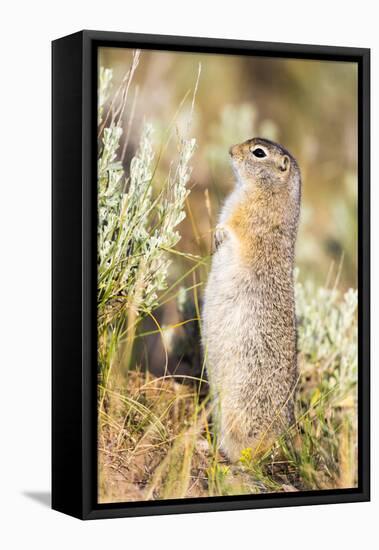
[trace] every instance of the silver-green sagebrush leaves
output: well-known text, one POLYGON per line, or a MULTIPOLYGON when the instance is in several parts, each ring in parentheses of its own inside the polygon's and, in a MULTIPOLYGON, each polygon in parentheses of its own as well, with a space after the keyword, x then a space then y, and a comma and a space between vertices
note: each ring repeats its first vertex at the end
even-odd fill
MULTIPOLYGON (((180 239, 180 235, 176 228, 185 217, 184 206, 189 191, 187 187, 191 172, 189 164, 195 148, 195 139, 180 137, 178 145, 178 158, 173 160, 165 183, 153 186, 155 154, 153 140, 153 127, 148 122, 144 124, 136 153, 130 163, 128 176, 119 158, 120 144, 124 129, 112 122, 110 126, 103 129, 99 150, 98 171, 98 299, 100 322, 106 318, 108 325, 119 320, 121 314, 126 318, 128 308, 132 308, 139 315, 144 315, 157 305, 158 292, 166 288, 168 270, 170 262, 167 251, 175 246, 180 239), (157 197, 153 187, 162 189, 157 197)), ((102 70, 100 74, 99 113, 103 113, 113 74, 107 70, 102 70)), ((99 114, 99 122, 104 116, 99 114)))

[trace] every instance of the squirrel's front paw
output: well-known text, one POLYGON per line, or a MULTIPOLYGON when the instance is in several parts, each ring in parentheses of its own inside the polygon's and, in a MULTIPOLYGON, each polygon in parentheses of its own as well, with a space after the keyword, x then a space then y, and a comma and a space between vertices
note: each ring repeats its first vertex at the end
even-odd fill
POLYGON ((214 232, 214 251, 218 251, 217 250, 225 240, 227 237, 228 233, 227 229, 223 226, 219 225, 217 225, 214 232))

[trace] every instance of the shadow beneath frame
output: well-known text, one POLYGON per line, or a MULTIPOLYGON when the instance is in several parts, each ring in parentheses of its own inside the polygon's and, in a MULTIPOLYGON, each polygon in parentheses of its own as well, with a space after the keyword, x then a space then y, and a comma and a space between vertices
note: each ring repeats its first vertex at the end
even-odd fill
POLYGON ((47 491, 24 491, 21 493, 25 496, 46 507, 51 507, 51 492, 47 491))

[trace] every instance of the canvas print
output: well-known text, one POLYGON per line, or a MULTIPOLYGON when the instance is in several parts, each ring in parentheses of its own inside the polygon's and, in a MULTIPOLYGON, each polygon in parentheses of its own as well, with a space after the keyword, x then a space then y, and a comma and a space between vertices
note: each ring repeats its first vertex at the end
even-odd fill
POLYGON ((99 504, 355 488, 358 484, 357 394, 358 387, 357 314, 358 64, 345 62, 102 47, 98 48, 97 289, 98 410, 97 421, 97 498, 99 504))

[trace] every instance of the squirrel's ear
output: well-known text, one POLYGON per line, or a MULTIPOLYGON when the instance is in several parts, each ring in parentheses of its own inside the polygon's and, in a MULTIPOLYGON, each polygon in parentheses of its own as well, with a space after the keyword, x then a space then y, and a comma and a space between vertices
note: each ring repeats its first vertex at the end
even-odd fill
POLYGON ((284 172, 285 171, 289 168, 290 162, 289 156, 285 155, 281 158, 279 165, 280 170, 284 172))

